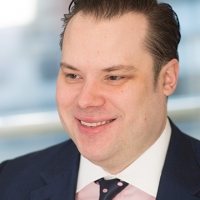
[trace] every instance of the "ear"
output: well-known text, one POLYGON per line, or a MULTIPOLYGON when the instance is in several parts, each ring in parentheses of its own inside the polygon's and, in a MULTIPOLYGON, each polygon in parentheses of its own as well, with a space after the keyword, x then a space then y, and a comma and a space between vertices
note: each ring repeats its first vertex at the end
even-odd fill
POLYGON ((163 91, 165 96, 169 96, 175 91, 178 81, 179 67, 179 63, 177 59, 173 59, 169 61, 163 68, 163 73, 162 71, 163 79, 163 91))

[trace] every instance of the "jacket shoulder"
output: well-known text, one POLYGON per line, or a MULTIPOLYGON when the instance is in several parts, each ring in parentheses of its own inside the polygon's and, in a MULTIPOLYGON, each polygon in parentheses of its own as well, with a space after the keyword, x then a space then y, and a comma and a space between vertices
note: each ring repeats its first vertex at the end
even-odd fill
MULTIPOLYGON (((59 160, 66 160, 62 157, 70 157, 71 153, 72 154, 78 155, 76 147, 72 141, 69 140, 62 143, 53 146, 46 149, 28 154, 11 160, 5 161, 0 164, 0 199, 4 200, 5 199, 13 199, 8 197, 8 193, 11 196, 15 194, 20 200, 29 199, 30 192, 35 189, 44 185, 44 180, 40 174, 44 171, 56 161, 59 160)), ((68 163, 64 163, 65 167, 69 165, 68 163)))
POLYGON ((13 172, 14 171, 17 171, 26 167, 28 167, 33 163, 40 163, 40 165, 48 165, 59 153, 63 151, 63 149, 70 149, 70 146, 73 146, 73 142, 70 140, 68 140, 66 141, 53 146, 49 147, 45 149, 30 153, 13 159, 4 161, 4 162, 0 164, 0 175, 11 168, 13 172))

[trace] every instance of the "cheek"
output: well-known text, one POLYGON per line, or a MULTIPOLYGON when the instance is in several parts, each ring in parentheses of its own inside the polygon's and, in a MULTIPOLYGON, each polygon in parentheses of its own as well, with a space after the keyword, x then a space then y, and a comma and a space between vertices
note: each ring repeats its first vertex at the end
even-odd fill
POLYGON ((123 112, 128 121, 126 122, 130 123, 140 120, 144 121, 145 120, 147 111, 150 106, 149 103, 150 93, 152 93, 148 87, 148 86, 146 87, 142 84, 130 89, 125 92, 122 93, 120 101, 118 104, 120 105, 123 112))
POLYGON ((62 124, 64 128, 69 135, 70 131, 68 128, 69 127, 74 127, 72 126, 71 125, 71 108, 74 102, 74 98, 72 98, 72 92, 70 92, 70 88, 68 88, 62 83, 58 83, 56 89, 56 99, 57 107, 60 119, 62 124))
POLYGON ((56 92, 56 101, 58 108, 58 109, 66 105, 67 103, 67 101, 65 101, 69 98, 66 98, 67 96, 65 91, 61 87, 57 87, 56 92))
POLYGON ((73 87, 69 85, 70 86, 66 85, 66 83, 62 81, 58 81, 57 83, 56 90, 56 98, 57 106, 60 107, 68 106, 73 103, 76 95, 75 93, 76 89, 73 89, 73 87))
POLYGON ((145 97, 144 97, 143 93, 144 93, 141 88, 133 87, 128 87, 127 89, 121 90, 121 91, 117 96, 119 97, 112 100, 116 102, 116 104, 122 109, 120 110, 124 110, 125 113, 133 112, 132 113, 136 110, 137 110, 139 106, 142 102, 145 97))

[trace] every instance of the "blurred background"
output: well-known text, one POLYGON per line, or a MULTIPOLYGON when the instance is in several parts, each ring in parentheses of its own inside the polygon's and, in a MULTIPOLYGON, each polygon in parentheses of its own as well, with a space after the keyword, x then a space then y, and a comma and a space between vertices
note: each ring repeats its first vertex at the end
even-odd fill
MULTIPOLYGON (((68 10, 69 0, 17 0, 13 1, 9 0, 0 0, 0 45, 1 49, 0 54, 0 162, 33 151, 39 150, 68 139, 67 135, 61 126, 56 109, 55 96, 55 88, 61 54, 59 46, 59 35, 62 31, 62 21, 60 20, 68 10)), ((179 82, 176 92, 169 98, 168 105, 169 115, 175 122, 181 130, 194 137, 200 139, 200 19, 200 0, 164 0, 164 2, 170 3, 178 15, 181 25, 182 40, 179 48, 181 72, 180 71, 179 82)))

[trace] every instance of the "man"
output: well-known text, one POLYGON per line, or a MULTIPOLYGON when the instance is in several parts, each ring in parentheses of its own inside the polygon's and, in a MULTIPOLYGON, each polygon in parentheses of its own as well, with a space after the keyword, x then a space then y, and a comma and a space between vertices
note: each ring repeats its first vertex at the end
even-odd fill
POLYGON ((88 0, 79 0, 71 3, 72 8, 70 12, 64 19, 64 30, 61 36, 62 59, 58 77, 56 98, 61 122, 72 140, 63 143, 42 151, 9 161, 0 164, 0 200, 23 200, 27 199, 36 200, 79 200, 112 199, 151 200, 155 199, 162 200, 195 200, 200 199, 200 169, 199 165, 200 157, 200 142, 181 133, 167 117, 167 97, 173 93, 177 85, 179 66, 177 49, 180 39, 179 24, 177 16, 169 5, 164 3, 158 4, 156 0, 108 0, 104 1, 88 0), (110 187, 117 187, 116 191, 112 194, 110 187))

